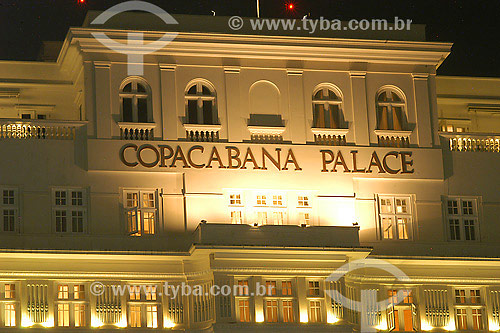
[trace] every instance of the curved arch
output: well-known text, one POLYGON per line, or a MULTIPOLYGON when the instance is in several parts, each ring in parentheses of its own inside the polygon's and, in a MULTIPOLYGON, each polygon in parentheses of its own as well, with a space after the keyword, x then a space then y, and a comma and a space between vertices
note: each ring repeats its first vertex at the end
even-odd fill
POLYGON ((131 76, 124 79, 120 85, 119 93, 120 99, 120 113, 123 122, 129 122, 148 123, 153 122, 152 107, 152 90, 148 82, 143 77, 137 76, 131 76))
POLYGON ((403 90, 396 86, 390 85, 384 85, 377 90, 375 97, 377 116, 377 128, 380 130, 407 130, 407 117, 406 96, 403 91, 403 90))
POLYGON ((314 88, 312 96, 313 123, 313 127, 318 128, 328 128, 337 129, 346 127, 343 111, 343 100, 344 100, 342 92, 338 87, 330 83, 321 83, 314 88))
POLYGON ((270 81, 266 80, 258 80, 251 85, 249 89, 249 109, 250 117, 249 124, 259 126, 283 126, 283 122, 281 108, 281 92, 277 85, 270 81))
POLYGON ((185 106, 186 122, 190 124, 195 124, 214 125, 218 123, 217 104, 217 93, 214 85, 208 80, 201 78, 197 78, 188 82, 184 91, 185 101, 185 106))

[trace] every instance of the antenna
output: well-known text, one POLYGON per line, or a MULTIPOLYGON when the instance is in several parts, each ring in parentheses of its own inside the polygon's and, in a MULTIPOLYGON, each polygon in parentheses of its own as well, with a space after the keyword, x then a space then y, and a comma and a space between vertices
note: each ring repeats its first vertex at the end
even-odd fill
POLYGON ((260 1, 258 0, 256 0, 257 8, 257 18, 260 18, 260 1))

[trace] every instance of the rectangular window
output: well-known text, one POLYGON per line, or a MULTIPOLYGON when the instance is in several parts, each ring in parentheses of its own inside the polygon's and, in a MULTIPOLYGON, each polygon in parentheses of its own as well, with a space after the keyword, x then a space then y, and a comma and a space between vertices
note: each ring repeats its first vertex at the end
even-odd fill
POLYGON ((238 282, 238 296, 248 296, 249 294, 249 285, 248 280, 241 280, 239 281, 238 282))
POLYGON ((321 302, 319 301, 310 301, 309 304, 309 322, 314 323, 318 323, 322 321, 321 316, 321 302))
POLYGON ((245 300, 240 300, 238 301, 239 311, 239 316, 240 322, 250 322, 250 313, 249 300, 245 300))
POLYGON ((267 200, 266 195, 257 195, 256 202, 257 206, 266 206, 267 204, 267 200))
POLYGON ((282 296, 292 296, 292 282, 290 281, 282 281, 282 296))
POLYGON ((466 309, 456 309, 456 328, 459 330, 467 330, 467 313, 466 309))
POLYGON ((232 205, 238 206, 242 205, 242 201, 241 196, 242 198, 241 194, 230 194, 230 200, 229 204, 232 205))
POLYGON ((402 197, 402 196, 395 197, 383 196, 379 196, 378 201, 380 227, 382 240, 407 240, 411 239, 412 231, 412 220, 413 220, 411 204, 411 197, 409 196, 402 197))
POLYGON ((304 224, 309 225, 311 224, 311 214, 308 212, 300 212, 299 215, 299 220, 300 224, 304 224))
POLYGON ((4 306, 4 323, 6 327, 15 327, 16 325, 16 304, 6 303, 4 306))
POLYGON ((266 295, 269 296, 276 296, 276 281, 266 281, 266 295))
POLYGON ((80 300, 85 299, 85 286, 83 285, 74 285, 73 287, 74 299, 76 300, 80 300))
POLYGON ((472 313, 472 322, 473 330, 483 330, 483 321, 482 310, 480 309, 471 309, 472 313))
POLYGON ((15 284, 5 284, 5 295, 4 293, 5 299, 15 299, 16 295, 15 294, 15 284))
POLYGON ((288 300, 284 300, 283 302, 282 300, 283 318, 283 322, 294 322, 294 318, 293 301, 288 300))
POLYGON ((67 285, 59 285, 58 288, 58 299, 61 300, 65 300, 69 299, 69 286, 67 285))
POLYGON ((269 322, 278 322, 278 301, 276 300, 267 300, 266 302, 265 300, 265 305, 266 321, 269 322))
POLYGON ((158 309, 157 305, 147 305, 146 307, 147 327, 150 328, 157 328, 158 326, 158 309))
POLYGON ((319 281, 309 281, 308 286, 308 296, 312 297, 316 297, 320 296, 320 290, 319 281))
POLYGON ((298 207, 310 207, 309 201, 309 197, 307 196, 298 196, 298 207))
POLYGON ((273 195, 273 206, 283 206, 283 200, 282 195, 273 195))
POLYGON ((267 212, 264 212, 260 211, 258 212, 257 213, 257 223, 262 225, 266 225, 268 221, 268 216, 267 212))
POLYGON ((84 304, 75 304, 74 307, 74 315, 75 327, 85 327, 86 325, 86 305, 84 304))
POLYGON ((69 315, 70 317, 69 303, 62 303, 57 304, 57 317, 58 315, 57 322, 57 326, 62 327, 69 327, 70 320, 69 315))
POLYGON ((129 326, 132 327, 142 327, 141 318, 141 306, 139 305, 130 305, 129 308, 129 326))
POLYGON ((474 241, 478 240, 479 234, 478 205, 478 200, 474 198, 446 198, 446 219, 448 234, 448 239, 451 241, 474 241))
POLYGON ((0 211, 1 215, 0 226, 0 231, 7 232, 16 232, 16 221, 18 217, 18 206, 17 189, 3 188, 5 189, 0 189, 1 200, 0 201, 0 211))
POLYGON ((86 192, 84 189, 57 189, 53 191, 53 208, 55 223, 55 230, 59 233, 84 233, 86 228, 87 205, 86 192))
POLYGON ((146 300, 149 301, 156 301, 157 299, 157 297, 156 286, 146 286, 146 300))
POLYGON ((471 289, 473 290, 470 290, 470 303, 475 304, 481 304, 481 299, 480 290, 475 289, 471 289))
POLYGON ((128 231, 129 235, 134 236, 152 235, 156 233, 156 228, 158 212, 157 207, 157 196, 156 191, 132 191, 126 190, 124 193, 124 201, 125 219, 127 223, 128 231))
POLYGON ((132 300, 141 300, 140 289, 141 289, 140 286, 129 286, 129 299, 132 300))
POLYGON ((238 210, 234 210, 230 212, 231 216, 231 223, 234 224, 242 224, 243 222, 243 220, 242 211, 238 210))

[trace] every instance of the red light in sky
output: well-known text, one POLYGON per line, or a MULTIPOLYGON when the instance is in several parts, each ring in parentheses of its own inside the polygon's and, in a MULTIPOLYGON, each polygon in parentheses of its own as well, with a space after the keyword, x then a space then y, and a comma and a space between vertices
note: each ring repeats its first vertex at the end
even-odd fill
POLYGON ((295 9, 295 5, 293 3, 289 3, 288 5, 287 3, 287 9, 290 10, 294 10, 295 9))
POLYGON ((84 4, 86 0, 79 0, 77 1, 81 4, 84 4))

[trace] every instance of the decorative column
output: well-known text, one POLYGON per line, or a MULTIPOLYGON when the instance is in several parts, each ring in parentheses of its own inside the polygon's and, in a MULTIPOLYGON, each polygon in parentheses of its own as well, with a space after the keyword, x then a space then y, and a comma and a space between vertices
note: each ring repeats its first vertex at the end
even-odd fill
POLYGON ((415 114, 417 142, 419 147, 432 147, 432 134, 431 111, 429 96, 428 73, 420 73, 416 74, 412 74, 415 100, 415 114))
POLYGON ((226 124, 222 124, 227 130, 227 138, 229 142, 243 142, 243 130, 246 130, 246 123, 242 116, 240 90, 240 67, 225 67, 224 70, 225 78, 226 100, 226 124))
POLYGON ((353 113, 353 125, 355 144, 359 146, 370 146, 370 139, 369 124, 367 103, 366 80, 366 72, 362 71, 351 71, 350 76, 352 97, 353 113))
MULTIPOLYGON (((178 128, 179 122, 177 106, 176 68, 177 66, 173 65, 159 64, 160 71, 161 93, 162 117, 162 136, 163 140, 177 140, 179 137, 178 128)), ((185 133, 181 136, 185 138, 185 133)))
POLYGON ((288 127, 288 131, 290 131, 290 137, 293 143, 302 144, 306 144, 307 135, 306 131, 311 127, 306 122, 306 113, 312 111, 304 106, 303 70, 291 70, 287 70, 288 82, 289 108, 288 127))
POLYGON ((97 139, 111 139, 111 120, 112 122, 111 113, 111 95, 110 86, 111 82, 110 75, 111 62, 94 61, 95 73, 95 99, 96 119, 95 117, 97 139))

